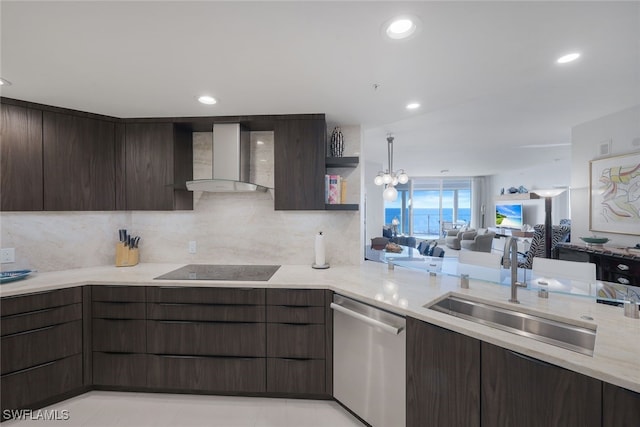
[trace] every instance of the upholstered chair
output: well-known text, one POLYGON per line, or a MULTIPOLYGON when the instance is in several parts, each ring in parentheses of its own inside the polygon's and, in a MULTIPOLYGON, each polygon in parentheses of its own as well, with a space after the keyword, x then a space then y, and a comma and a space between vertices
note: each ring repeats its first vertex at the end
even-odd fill
POLYGON ((494 232, 485 231, 484 233, 479 233, 475 235, 473 239, 467 239, 463 238, 460 243, 462 249, 466 249, 472 251, 482 252, 486 252, 490 253, 492 249, 493 239, 496 237, 494 232))

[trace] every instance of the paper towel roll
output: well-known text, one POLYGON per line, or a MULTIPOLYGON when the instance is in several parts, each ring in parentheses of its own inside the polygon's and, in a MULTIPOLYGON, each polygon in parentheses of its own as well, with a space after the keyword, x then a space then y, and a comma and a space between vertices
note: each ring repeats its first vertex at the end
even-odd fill
POLYGON ((325 245, 323 233, 319 232, 315 238, 315 266, 320 267, 326 265, 325 250, 325 245))

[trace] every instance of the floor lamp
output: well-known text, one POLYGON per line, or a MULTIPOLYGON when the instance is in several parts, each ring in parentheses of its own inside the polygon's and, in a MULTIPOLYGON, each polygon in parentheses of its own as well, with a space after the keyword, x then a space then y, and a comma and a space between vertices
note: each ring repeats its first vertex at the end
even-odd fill
POLYGON ((557 196, 564 192, 567 189, 561 188, 556 188, 552 189, 544 189, 532 190, 532 192, 545 199, 545 258, 551 258, 552 234, 552 219, 551 215, 552 209, 552 199, 557 196))

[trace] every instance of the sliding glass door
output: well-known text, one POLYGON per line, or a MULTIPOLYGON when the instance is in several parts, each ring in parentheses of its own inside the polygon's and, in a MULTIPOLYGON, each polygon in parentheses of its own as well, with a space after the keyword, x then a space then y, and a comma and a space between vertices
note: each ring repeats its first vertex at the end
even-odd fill
POLYGON ((470 178, 435 179, 431 178, 415 178, 402 188, 398 188, 398 199, 394 202, 385 202, 385 222, 390 225, 395 217, 399 222, 399 233, 426 239, 437 239, 443 237, 443 230, 456 226, 470 225, 472 214, 471 203, 472 195, 470 178))

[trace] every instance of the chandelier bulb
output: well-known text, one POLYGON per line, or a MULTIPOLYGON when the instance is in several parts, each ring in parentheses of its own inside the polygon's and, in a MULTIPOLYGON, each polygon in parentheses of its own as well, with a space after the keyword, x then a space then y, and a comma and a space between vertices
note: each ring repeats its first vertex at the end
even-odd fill
POLYGON ((381 174, 378 174, 374 179, 374 181, 375 185, 380 186, 383 184, 383 178, 381 174))
POLYGON ((383 193, 383 199, 390 202, 396 200, 398 195, 397 190, 392 186, 387 186, 383 193))

